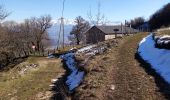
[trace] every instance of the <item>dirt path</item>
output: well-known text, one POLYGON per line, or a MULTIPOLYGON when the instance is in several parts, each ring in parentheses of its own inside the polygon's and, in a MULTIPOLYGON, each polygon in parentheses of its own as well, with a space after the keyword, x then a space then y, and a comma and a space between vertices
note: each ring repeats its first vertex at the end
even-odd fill
POLYGON ((135 55, 138 45, 142 38, 146 36, 148 34, 138 34, 138 35, 126 37, 122 40, 120 40, 118 47, 114 46, 108 49, 108 51, 104 54, 96 56, 92 59, 90 61, 86 67, 87 71, 87 74, 81 86, 77 88, 76 93, 73 98, 73 100, 165 100, 169 99, 170 93, 166 94, 163 95, 164 92, 160 89, 164 86, 163 91, 168 90, 164 89, 167 88, 166 84, 160 79, 158 75, 156 75, 151 69, 151 73, 148 73, 145 68, 146 66, 141 64, 136 58, 136 55, 135 55))
POLYGON ((117 67, 116 70, 118 71, 113 71, 117 73, 113 75, 113 78, 115 86, 116 87, 114 92, 110 93, 110 97, 109 98, 116 100, 165 100, 165 97, 159 91, 159 89, 156 84, 153 76, 149 75, 148 74, 138 61, 135 59, 135 55, 137 47, 139 42, 146 34, 142 35, 143 34, 139 34, 134 37, 129 37, 125 39, 123 44, 118 48, 118 55, 119 55, 116 60, 117 67))

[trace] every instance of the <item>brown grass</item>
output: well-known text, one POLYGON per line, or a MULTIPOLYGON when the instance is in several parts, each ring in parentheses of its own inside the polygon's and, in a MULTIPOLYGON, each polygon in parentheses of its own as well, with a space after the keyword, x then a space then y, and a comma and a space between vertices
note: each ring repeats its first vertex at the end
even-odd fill
POLYGON ((48 59, 44 57, 30 57, 24 62, 16 66, 12 69, 7 72, 2 72, 0 78, 0 100, 8 100, 12 99, 17 100, 37 100, 43 98, 51 98, 49 97, 53 94, 48 90, 50 90, 49 86, 51 83, 51 79, 58 77, 56 76, 64 72, 63 68, 61 67, 62 65, 59 59, 48 59), (18 73, 19 69, 20 69, 29 64, 38 64, 38 67, 35 69, 31 69, 25 74, 21 75, 18 73))
MULTIPOLYGON (((98 45, 102 44, 106 45, 106 44, 110 45, 110 48, 108 48, 107 52, 103 53, 105 54, 95 56, 95 57, 90 58, 86 65, 84 67, 85 71, 86 69, 87 74, 82 84, 79 88, 76 89, 76 93, 73 98, 73 99, 77 100, 107 100, 103 95, 105 94, 106 88, 107 90, 110 86, 111 85, 108 85, 112 83, 111 79, 110 74, 113 73, 114 66, 116 53, 115 52, 115 43, 111 43, 114 41, 105 41, 107 42, 99 43, 98 45)), ((80 56, 80 57, 77 58, 82 60, 82 58, 86 59, 85 58, 80 56)))
POLYGON ((76 90, 76 94, 74 95, 74 99, 83 100, 136 100, 165 100, 164 96, 160 93, 154 78, 153 76, 148 74, 138 61, 136 60, 135 56, 138 45, 138 43, 149 33, 138 33, 138 34, 131 36, 124 37, 123 40, 119 41, 118 47, 114 47, 113 44, 110 49, 105 54, 96 56, 92 59, 90 61, 85 67, 88 72, 81 86, 76 90), (115 85, 115 90, 111 90, 111 85, 115 85))
POLYGON ((124 43, 119 47, 118 51, 118 55, 119 55, 116 62, 119 62, 117 63, 116 63, 118 70, 115 72, 117 72, 117 76, 115 78, 116 83, 115 83, 117 88, 116 89, 113 94, 112 92, 112 98, 116 99, 125 100, 160 100, 165 99, 162 94, 158 91, 159 89, 156 84, 153 76, 148 74, 138 61, 136 60, 135 55, 137 50, 138 44, 142 39, 144 37, 149 34, 147 33, 139 33, 139 34, 125 38, 124 43))
POLYGON ((163 31, 157 32, 157 35, 170 35, 170 30, 165 30, 163 31))

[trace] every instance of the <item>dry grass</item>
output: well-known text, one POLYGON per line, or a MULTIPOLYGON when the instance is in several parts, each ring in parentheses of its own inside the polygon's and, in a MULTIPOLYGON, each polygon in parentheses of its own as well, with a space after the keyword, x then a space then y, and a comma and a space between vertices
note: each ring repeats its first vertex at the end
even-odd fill
POLYGON ((144 37, 148 35, 148 33, 140 33, 133 36, 132 36, 125 38, 124 43, 119 47, 118 52, 117 63, 116 63, 118 70, 116 71, 117 73, 117 77, 115 77, 116 85, 117 88, 116 89, 112 94, 114 99, 127 100, 163 100, 165 99, 161 93, 160 93, 156 83, 154 77, 146 72, 142 64, 143 63, 138 62, 138 61, 135 56, 137 50, 138 44, 142 39, 144 37))
POLYGON ((163 100, 165 99, 163 95, 159 92, 159 89, 156 83, 155 84, 155 79, 149 74, 148 74, 135 57, 136 49, 137 51, 138 43, 149 33, 138 33, 138 34, 131 36, 124 37, 122 41, 119 41, 119 42, 118 46, 114 47, 112 44, 111 47, 105 54, 96 56, 92 59, 90 61, 86 66, 87 74, 81 86, 76 90, 76 94, 74 95, 74 99, 83 100, 136 100, 163 100), (112 90, 110 87, 114 85, 116 89, 112 90))
POLYGON ((165 30, 163 31, 157 32, 157 35, 170 35, 170 30, 165 30))
POLYGON ((44 57, 30 57, 24 62, 16 66, 12 69, 6 72, 1 72, 0 75, 0 100, 11 100, 9 99, 18 100, 37 100, 41 98, 48 98, 53 94, 48 90, 50 90, 49 86, 51 83, 51 79, 58 77, 56 76, 64 72, 61 62, 59 59, 48 59, 44 57), (26 74, 21 75, 20 73, 19 75, 19 70, 23 68, 27 65, 29 65, 30 64, 37 64, 38 66, 37 68, 28 70, 26 74))
MULTIPOLYGON (((73 99, 77 100, 108 100, 102 95, 105 95, 105 90, 109 88, 112 81, 109 79, 113 78, 110 76, 113 72, 115 60, 116 55, 115 51, 115 43, 112 43, 112 41, 109 41, 101 43, 107 45, 108 43, 110 44, 110 48, 108 48, 107 52, 101 55, 98 55, 89 59, 88 63, 84 66, 85 71, 86 69, 87 74, 82 84, 78 89, 77 87, 76 93, 73 98, 73 99)), ((81 56, 77 58, 82 60, 83 58, 86 59, 83 57, 81 57, 81 56)))

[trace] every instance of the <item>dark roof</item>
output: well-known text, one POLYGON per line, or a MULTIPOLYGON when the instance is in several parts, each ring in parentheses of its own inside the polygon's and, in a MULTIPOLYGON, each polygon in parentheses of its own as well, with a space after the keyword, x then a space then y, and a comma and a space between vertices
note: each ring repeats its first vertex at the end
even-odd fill
POLYGON ((106 34, 112 34, 116 32, 113 30, 117 29, 116 30, 118 29, 119 30, 115 33, 131 33, 129 32, 133 33, 140 32, 138 30, 128 27, 122 26, 118 25, 120 26, 116 25, 118 26, 94 26, 92 27, 96 27, 106 34))

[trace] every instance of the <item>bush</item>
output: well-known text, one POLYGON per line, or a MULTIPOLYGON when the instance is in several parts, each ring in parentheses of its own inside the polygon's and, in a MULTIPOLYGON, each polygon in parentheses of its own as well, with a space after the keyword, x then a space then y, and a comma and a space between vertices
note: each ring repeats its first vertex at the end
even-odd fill
POLYGON ((4 68, 6 66, 10 63, 14 61, 15 57, 13 53, 11 52, 1 51, 0 54, 0 69, 4 68))

